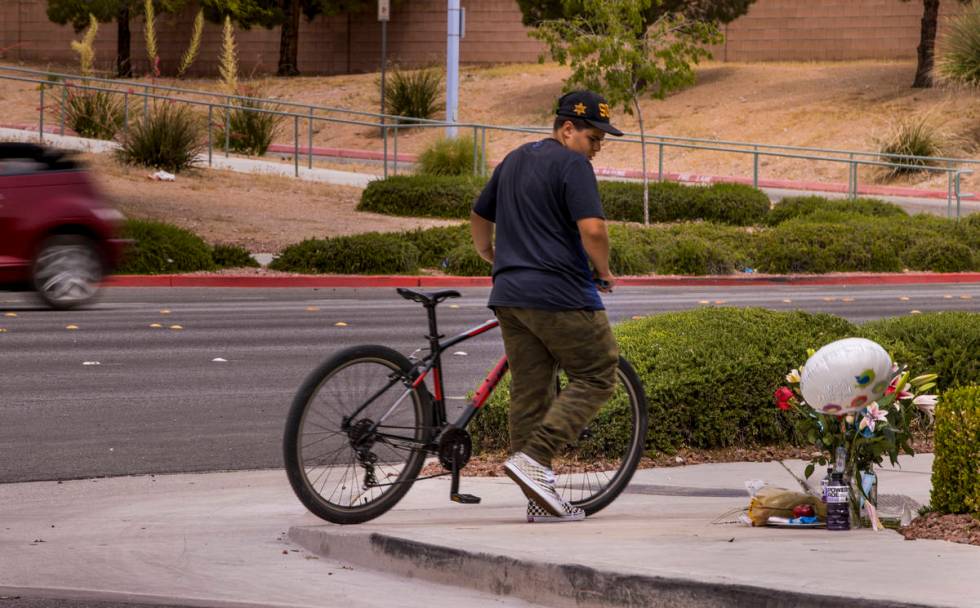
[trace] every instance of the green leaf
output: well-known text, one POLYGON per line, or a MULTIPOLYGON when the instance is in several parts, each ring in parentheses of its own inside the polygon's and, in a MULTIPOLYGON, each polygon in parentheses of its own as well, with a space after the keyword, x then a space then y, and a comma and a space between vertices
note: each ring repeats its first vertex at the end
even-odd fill
POLYGON ((809 463, 811 464, 808 464, 805 470, 805 476, 807 479, 810 478, 814 471, 815 467, 814 463, 809 463))

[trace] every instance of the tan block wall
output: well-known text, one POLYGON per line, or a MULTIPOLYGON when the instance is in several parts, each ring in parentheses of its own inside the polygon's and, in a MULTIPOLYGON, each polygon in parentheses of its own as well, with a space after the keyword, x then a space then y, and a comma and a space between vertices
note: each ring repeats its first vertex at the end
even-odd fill
MULTIPOLYGON (((713 49, 715 58, 722 61, 904 59, 915 58, 922 8, 921 2, 900 2, 896 0, 757 0, 748 14, 725 27, 726 42, 713 49)), ((381 28, 372 11, 362 14, 301 22, 299 68, 306 73, 340 73, 374 71, 380 66, 381 28)), ((527 36, 515 0, 462 0, 467 12, 466 35, 461 44, 461 60, 469 65, 536 61, 544 47, 527 36)), ((58 26, 47 21, 45 0, 0 0, 0 52, 3 60, 21 60, 44 63, 73 63, 75 59, 68 43, 79 36, 68 26, 58 26)), ((407 0, 395 8, 389 25, 388 58, 395 63, 406 65, 441 63, 445 58, 446 0, 407 0)), ((278 59, 279 31, 257 28, 237 34, 243 73, 275 71, 278 59)), ((163 15, 158 18, 158 36, 163 68, 172 70, 187 44, 194 12, 188 11, 178 16, 163 15)), ((194 71, 198 73, 214 73, 220 42, 220 25, 207 24, 201 54, 194 71)), ((102 24, 97 45, 99 66, 110 70, 115 58, 116 24, 102 24)), ((146 69, 141 20, 132 20, 134 65, 141 71, 146 69)), ((945 0, 940 16, 946 16, 959 9, 956 1, 945 0)))

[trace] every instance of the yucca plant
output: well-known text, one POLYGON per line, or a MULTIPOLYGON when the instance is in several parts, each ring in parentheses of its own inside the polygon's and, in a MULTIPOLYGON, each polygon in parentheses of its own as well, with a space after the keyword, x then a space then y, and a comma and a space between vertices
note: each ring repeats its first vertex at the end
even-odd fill
POLYGON ((927 117, 912 117, 897 121, 887 135, 878 141, 880 158, 884 162, 907 165, 914 165, 915 167, 882 167, 881 180, 886 181, 900 176, 913 174, 923 170, 916 167, 935 166, 937 162, 927 158, 908 159, 901 156, 933 157, 941 155, 944 147, 944 137, 927 117))
POLYGON ((197 157, 206 147, 203 135, 202 122, 189 106, 176 104, 171 100, 154 103, 147 114, 140 120, 131 125, 120 141, 121 146, 117 153, 119 159, 125 163, 156 168, 176 173, 191 167, 196 163, 197 157))
POLYGON ((973 86, 980 86, 980 0, 976 0, 967 6, 963 13, 951 19, 946 28, 946 32, 940 41, 936 70, 941 80, 951 83, 973 86))
MULTIPOLYGON (((440 71, 434 68, 428 68, 419 70, 411 71, 394 70, 387 78, 385 94, 385 104, 387 113, 400 116, 424 119, 431 119, 445 107, 440 103, 442 84, 442 76, 440 71)), ((413 121, 403 121, 409 123, 413 121)))
POLYGON ((59 110, 64 117, 65 124, 81 137, 108 140, 113 139, 122 128, 125 118, 125 104, 123 96, 104 91, 78 89, 70 84, 66 84, 67 92, 63 101, 59 102, 59 110))
POLYGON ((195 18, 190 42, 185 52, 182 56, 176 77, 181 78, 187 72, 194 62, 199 54, 204 25, 204 13, 202 8, 195 18))
MULTIPOLYGON (((468 175, 474 173, 474 140, 472 136, 460 136, 455 138, 440 138, 434 142, 422 152, 418 160, 417 173, 425 175, 468 175)), ((476 152, 478 169, 486 162, 479 149, 476 152)))
POLYGON ((217 144, 223 146, 226 140, 225 131, 226 123, 228 127, 227 142, 231 151, 257 156, 261 156, 265 154, 279 131, 283 116, 271 112, 282 111, 278 104, 263 102, 253 98, 260 97, 261 90, 245 87, 240 94, 251 99, 232 100, 233 108, 222 113, 221 122, 217 126, 217 144))
POLYGON ((155 16, 153 0, 145 0, 144 5, 144 19, 145 17, 144 38, 149 66, 149 71, 156 77, 160 77, 159 62, 159 56, 157 46, 157 41, 155 23, 155 16))
POLYGON ((83 36, 81 41, 72 41, 70 45, 72 50, 79 56, 80 71, 83 76, 91 76, 93 73, 93 69, 95 58, 95 49, 94 44, 99 28, 98 21, 94 15, 89 14, 90 23, 88 28, 83 36))

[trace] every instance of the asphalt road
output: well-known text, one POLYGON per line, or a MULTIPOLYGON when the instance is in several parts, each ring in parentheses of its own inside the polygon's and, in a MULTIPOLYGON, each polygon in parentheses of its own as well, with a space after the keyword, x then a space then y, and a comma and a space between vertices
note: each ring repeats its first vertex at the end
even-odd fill
MULTIPOLYGON (((107 290, 101 302, 87 310, 66 313, 40 309, 28 295, 0 294, 0 362, 0 483, 135 474, 249 469, 281 466, 280 443, 286 411, 301 381, 320 361, 344 346, 365 343, 385 343, 407 354, 423 344, 426 323, 422 307, 397 297, 392 289, 113 289, 107 290)), ((707 301, 730 305, 831 312, 858 321, 919 311, 950 310, 980 311, 980 285, 937 285, 931 286, 849 287, 623 288, 605 300, 614 321, 661 311, 689 309, 707 301)), ((447 394, 458 408, 503 351, 498 333, 492 332, 458 346, 459 355, 447 357, 447 394)), ((485 306, 486 288, 463 289, 465 297, 440 307, 440 329, 452 335, 491 317, 485 306)))

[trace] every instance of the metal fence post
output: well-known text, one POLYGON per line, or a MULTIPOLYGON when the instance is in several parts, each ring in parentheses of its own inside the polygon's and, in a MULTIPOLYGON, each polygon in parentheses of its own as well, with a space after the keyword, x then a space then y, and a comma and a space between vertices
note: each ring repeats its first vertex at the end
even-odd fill
POLYGON ((59 132, 61 136, 65 136, 65 116, 67 100, 67 87, 62 84, 62 93, 60 113, 60 128, 59 132))
POLYGON ((753 159, 753 187, 758 188, 759 184, 759 161, 758 146, 754 146, 753 159))
POLYGON ((384 120, 382 117, 383 150, 383 178, 387 179, 388 175, 388 129, 386 124, 384 124, 384 120))
POLYGON ((473 128, 473 174, 474 176, 478 175, 479 165, 477 135, 478 129, 475 125, 473 128))
POLYGON ((149 88, 144 86, 144 98, 143 119, 145 123, 148 113, 149 88))
POLYGON ((45 91, 45 87, 44 83, 41 83, 40 88, 40 100, 39 123, 39 142, 43 144, 44 142, 44 127, 45 91))
POLYGON ((294 174, 297 178, 299 175, 299 162, 298 158, 299 154, 298 132, 299 126, 299 116, 294 114, 294 174))
POLYGON ((212 134, 213 118, 213 105, 209 103, 208 106, 208 123, 207 127, 208 141, 208 163, 209 167, 212 166, 213 142, 212 134))
POLYGON ((961 217, 961 172, 957 170, 955 177, 956 210, 956 218, 958 222, 961 217))
POLYGON ((487 149, 487 128, 484 126, 482 129, 482 141, 481 156, 483 160, 483 163, 481 167, 481 176, 486 176, 488 172, 487 149))
POLYGON ((127 90, 124 94, 124 116, 123 129, 124 133, 128 133, 129 111, 129 93, 127 90))
POLYGON ((662 140, 661 140, 658 146, 658 182, 664 181, 663 171, 664 159, 664 144, 662 140))
POLYGON ((225 140, 224 149, 226 158, 229 158, 230 144, 230 99, 226 99, 226 104, 224 109, 225 119, 225 126, 224 130, 225 140))
POLYGON ((313 167, 313 142, 314 120, 314 110, 312 106, 309 108, 310 112, 309 122, 308 139, 308 167, 311 171, 313 167))
POLYGON ((399 131, 398 122, 396 119, 396 123, 393 127, 393 173, 396 177, 398 174, 398 139, 399 131))
POLYGON ((852 199, 856 198, 857 192, 857 168, 853 154, 849 154, 849 175, 848 194, 848 198, 852 199))
POLYGON ((947 168, 947 217, 948 219, 952 217, 952 204, 953 196, 954 178, 953 171, 947 168))

